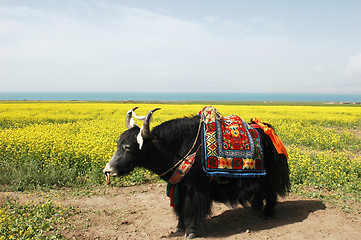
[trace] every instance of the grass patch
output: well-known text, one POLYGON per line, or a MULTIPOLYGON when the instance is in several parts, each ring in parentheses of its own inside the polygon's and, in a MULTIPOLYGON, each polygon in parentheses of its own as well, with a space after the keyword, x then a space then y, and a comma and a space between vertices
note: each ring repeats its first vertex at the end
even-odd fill
POLYGON ((76 170, 67 168, 55 169, 47 169, 46 174, 42 173, 42 168, 37 161, 24 161, 23 165, 17 165, 10 162, 4 162, 4 164, 0 166, 0 175, 2 176, 0 179, 0 184, 1 184, 7 187, 4 189, 15 191, 24 191, 45 189, 63 187, 75 185, 82 184, 80 179, 77 176, 76 170))
POLYGON ((351 213, 357 215, 361 214, 361 195, 357 192, 351 193, 344 191, 340 188, 339 191, 333 190, 329 190, 319 187, 300 185, 293 185, 292 192, 303 196, 307 198, 312 198, 317 199, 332 205, 333 206, 342 210, 347 213, 351 213))
POLYGON ((45 202, 41 202, 36 204, 34 202, 23 204, 19 203, 17 200, 7 197, 5 201, 0 204, 0 240, 11 239, 66 239, 58 233, 59 227, 65 224, 67 219, 76 212, 72 207, 63 207, 49 200, 45 202))

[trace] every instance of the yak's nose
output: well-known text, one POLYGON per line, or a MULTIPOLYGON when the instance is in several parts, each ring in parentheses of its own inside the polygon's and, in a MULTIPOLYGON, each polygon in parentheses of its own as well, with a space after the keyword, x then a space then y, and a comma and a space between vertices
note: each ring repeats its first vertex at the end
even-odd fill
POLYGON ((103 172, 105 175, 106 181, 106 183, 109 187, 111 184, 111 176, 113 176, 113 177, 117 176, 117 174, 114 169, 108 162, 107 164, 103 170, 103 172))
POLYGON ((103 172, 105 175, 116 176, 117 176, 117 174, 114 168, 115 167, 112 167, 108 162, 103 170, 103 172))

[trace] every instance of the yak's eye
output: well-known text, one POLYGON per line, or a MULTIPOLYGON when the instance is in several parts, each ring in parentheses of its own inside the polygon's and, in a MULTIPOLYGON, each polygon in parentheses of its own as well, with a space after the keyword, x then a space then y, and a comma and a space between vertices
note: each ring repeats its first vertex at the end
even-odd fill
POLYGON ((131 150, 131 146, 128 144, 124 145, 122 145, 123 149, 126 151, 130 151, 131 150))

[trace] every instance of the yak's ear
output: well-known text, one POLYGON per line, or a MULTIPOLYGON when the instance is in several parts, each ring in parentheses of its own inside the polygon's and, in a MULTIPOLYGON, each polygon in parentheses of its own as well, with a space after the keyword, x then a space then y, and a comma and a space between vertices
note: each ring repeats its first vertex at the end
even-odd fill
POLYGON ((152 110, 148 112, 148 113, 145 117, 143 125, 140 130, 139 134, 137 136, 137 141, 139 145, 139 149, 142 149, 143 145, 144 139, 150 138, 151 134, 150 129, 150 124, 153 118, 152 116, 155 111, 160 110, 160 108, 156 108, 152 110))
POLYGON ((142 126, 139 133, 138 134, 136 140, 137 138, 137 142, 139 145, 139 149, 142 149, 144 141, 143 137, 141 133, 142 133, 143 126, 142 126))

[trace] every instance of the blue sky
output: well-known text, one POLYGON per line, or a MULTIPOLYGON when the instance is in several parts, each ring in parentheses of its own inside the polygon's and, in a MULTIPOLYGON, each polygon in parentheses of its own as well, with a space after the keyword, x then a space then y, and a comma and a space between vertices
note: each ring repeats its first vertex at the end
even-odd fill
POLYGON ((126 0, 122 1, 102 0, 72 0, 32 1, 0 0, 0 92, 29 91, 71 91, 130 92, 136 91, 179 92, 284 92, 361 94, 361 1, 276 1, 216 1, 126 0))

